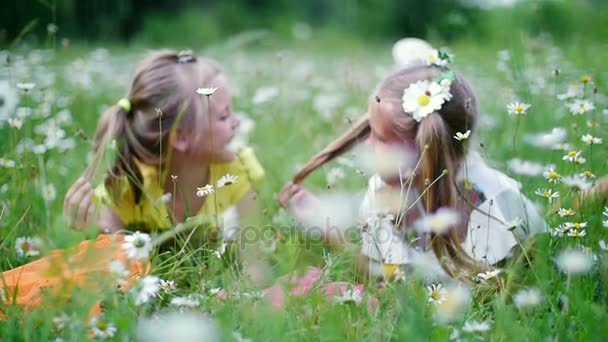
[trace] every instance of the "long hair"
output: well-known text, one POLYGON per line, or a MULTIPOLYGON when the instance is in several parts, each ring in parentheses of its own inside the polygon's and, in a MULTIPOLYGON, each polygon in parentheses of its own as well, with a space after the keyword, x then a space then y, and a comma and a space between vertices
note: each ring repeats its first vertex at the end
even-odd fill
POLYGON ((110 143, 116 150, 116 155, 112 165, 106 174, 105 183, 108 188, 112 188, 112 184, 124 176, 128 179, 129 184, 133 191, 135 203, 139 202, 141 195, 142 176, 136 164, 137 161, 150 165, 161 166, 167 161, 169 134, 171 130, 177 126, 192 124, 198 118, 197 113, 206 112, 206 107, 196 92, 196 88, 209 86, 207 83, 221 72, 216 62, 189 54, 183 55, 169 49, 152 53, 139 64, 126 98, 130 103, 129 111, 119 105, 114 105, 102 114, 95 133, 94 160, 85 173, 90 176, 95 173, 110 143))
MULTIPOLYGON (((345 152, 368 136, 370 131, 369 115, 383 115, 392 121, 395 132, 402 137, 414 137, 416 147, 422 158, 415 180, 417 189, 424 192, 421 199, 427 213, 432 213, 442 207, 457 208, 461 205, 458 200, 458 190, 456 186, 456 176, 464 158, 467 141, 459 142, 452 138, 458 132, 474 130, 478 114, 477 101, 471 88, 463 77, 457 74, 450 88, 452 99, 444 103, 441 109, 430 114, 419 123, 404 111, 401 104, 404 89, 414 82, 421 80, 431 80, 446 70, 436 67, 418 66, 399 70, 390 75, 379 84, 369 101, 368 113, 356 122, 353 127, 311 159, 294 177, 294 183, 299 183, 309 174, 331 160, 345 152), (430 188, 426 189, 428 184, 435 181, 430 188)), ((451 275, 455 274, 444 261, 446 256, 455 265, 473 269, 476 264, 461 247, 462 238, 457 229, 452 229, 446 234, 431 233, 430 247, 442 263, 443 267, 451 275)))

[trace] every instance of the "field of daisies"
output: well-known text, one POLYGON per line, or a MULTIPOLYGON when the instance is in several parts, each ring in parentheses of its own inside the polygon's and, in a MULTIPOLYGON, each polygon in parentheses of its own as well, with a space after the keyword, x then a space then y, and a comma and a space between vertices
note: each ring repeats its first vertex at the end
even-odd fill
MULTIPOLYGON (((315 238, 304 234, 276 202, 277 192, 302 164, 350 125, 366 109, 368 98, 377 83, 392 70, 391 43, 348 40, 349 49, 336 49, 336 41, 311 40, 287 43, 239 37, 212 46, 191 48, 221 62, 231 83, 235 109, 242 118, 240 138, 254 148, 267 173, 258 198, 265 235, 256 242, 268 264, 262 284, 249 281, 235 262, 218 251, 205 251, 185 245, 171 253, 151 252, 151 272, 127 292, 116 291, 115 284, 101 284, 94 294, 88 288, 76 288, 68 304, 53 305, 53 298, 46 298, 43 308, 25 311, 13 306, 5 295, 0 309, 8 317, 0 322, 1 341, 82 341, 87 339, 204 341, 345 340, 524 340, 537 341, 604 340, 608 333, 608 209, 602 201, 575 203, 583 192, 608 173, 605 135, 608 112, 606 52, 600 45, 558 46, 547 36, 527 37, 510 44, 456 43, 446 47, 454 56, 454 68, 472 82, 481 107, 480 126, 468 139, 491 163, 520 182, 524 193, 543 210, 551 231, 522 245, 523 251, 490 273, 470 274, 468 282, 424 283, 424 261, 402 282, 379 283, 357 276, 351 253, 328 249, 315 238), (281 307, 274 307, 262 290, 277 284, 289 290, 293 274, 309 278, 304 296, 288 296, 281 307), (318 284, 340 281, 347 285, 329 297, 318 284), (101 315, 90 315, 91 307, 100 300, 103 307, 101 315)), ((91 141, 99 113, 125 95, 135 65, 149 47, 86 47, 75 46, 44 49, 21 47, 0 52, 0 269, 5 271, 48 255, 50 250, 73 246, 97 233, 70 230, 61 212, 64 193, 88 164, 91 141)), ((306 183, 313 191, 341 194, 365 190, 368 176, 357 167, 352 152, 314 173, 306 183)))

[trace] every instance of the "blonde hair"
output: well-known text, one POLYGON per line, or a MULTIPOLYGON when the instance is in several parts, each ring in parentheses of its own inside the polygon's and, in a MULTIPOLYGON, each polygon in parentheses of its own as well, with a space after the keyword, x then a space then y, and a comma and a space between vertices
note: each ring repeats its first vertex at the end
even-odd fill
MULTIPOLYGON (((404 111, 401 104, 404 89, 414 82, 421 80, 431 80, 446 70, 437 67, 417 66, 396 71, 381 82, 370 99, 368 113, 381 113, 392 120, 395 132, 404 138, 415 133, 415 144, 422 158, 415 184, 420 191, 424 191, 422 197, 423 204, 427 213, 432 213, 441 207, 462 208, 462 204, 458 200, 459 194, 456 182, 456 176, 465 153, 466 142, 456 142, 453 137, 456 133, 474 129, 478 114, 476 98, 471 88, 463 77, 457 74, 450 88, 452 99, 444 103, 441 109, 430 114, 419 123, 404 111), (429 182, 435 181, 434 185, 427 189, 429 182)), ((312 172, 366 138, 370 134, 369 114, 365 114, 353 127, 311 159, 294 177, 294 183, 299 183, 312 172)), ((451 276, 455 274, 443 260, 446 255, 455 265, 473 268, 477 265, 461 247, 462 238, 457 229, 452 229, 445 235, 431 233, 430 247, 441 261, 444 268, 451 276)))
POLYGON ((174 127, 192 124, 197 118, 197 114, 207 110, 196 91, 200 87, 208 87, 208 82, 221 73, 219 66, 212 60, 201 58, 189 53, 178 53, 169 49, 150 53, 138 66, 126 98, 130 103, 130 111, 119 105, 114 105, 102 114, 95 134, 94 161, 84 174, 90 176, 95 173, 106 150, 106 145, 114 140, 116 144, 116 158, 105 178, 105 182, 108 187, 121 176, 126 176, 133 191, 136 203, 141 199, 142 176, 137 166, 136 161, 151 165, 160 166, 167 162, 169 134, 174 127))

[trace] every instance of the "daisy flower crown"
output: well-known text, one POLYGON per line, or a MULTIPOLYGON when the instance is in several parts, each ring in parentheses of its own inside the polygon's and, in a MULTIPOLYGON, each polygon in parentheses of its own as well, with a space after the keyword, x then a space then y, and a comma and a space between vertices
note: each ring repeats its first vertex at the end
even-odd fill
MULTIPOLYGON (((425 118, 431 113, 440 110, 445 102, 450 101, 452 97, 450 92, 451 82, 455 79, 455 75, 453 71, 447 71, 432 80, 421 80, 411 84, 403 90, 402 105, 404 111, 413 117, 417 122, 421 122, 425 118)), ((451 57, 447 54, 438 50, 434 50, 427 58, 427 65, 435 65, 444 68, 449 66, 451 62, 451 57)))

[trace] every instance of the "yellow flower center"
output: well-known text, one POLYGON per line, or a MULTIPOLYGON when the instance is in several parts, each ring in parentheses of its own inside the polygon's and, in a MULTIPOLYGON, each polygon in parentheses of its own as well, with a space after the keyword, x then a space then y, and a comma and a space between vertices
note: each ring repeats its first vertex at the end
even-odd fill
POLYGON ((568 157, 570 158, 574 158, 576 156, 577 152, 578 151, 572 151, 568 152, 568 157))
POLYGON ((99 321, 96 326, 99 330, 104 331, 107 329, 107 323, 104 321, 99 321))
POLYGON ((551 195, 551 190, 547 190, 543 192, 543 195, 546 197, 550 197, 551 195))
POLYGON ((589 77, 591 76, 585 75, 581 77, 581 81, 582 83, 586 83, 590 82, 591 78, 589 77))
POLYGON ((435 290, 433 292, 432 290, 431 297, 435 300, 439 300, 441 297, 441 295, 439 291, 435 290))
POLYGON ((31 249, 31 245, 30 243, 26 241, 21 244, 21 249, 26 252, 30 250, 31 249))
POLYGON ((423 94, 418 97, 418 104, 422 107, 423 107, 427 106, 430 102, 430 96, 423 94))
POLYGON ((517 113, 522 113, 524 110, 525 109, 521 106, 519 105, 515 107, 514 111, 517 113))
POLYGON ((555 180, 559 178, 559 174, 557 172, 553 171, 551 171, 550 173, 549 171, 548 178, 554 180, 555 180))
POLYGON ((583 173, 584 176, 588 178, 592 178, 593 176, 592 172, 588 170, 585 170, 583 173))

